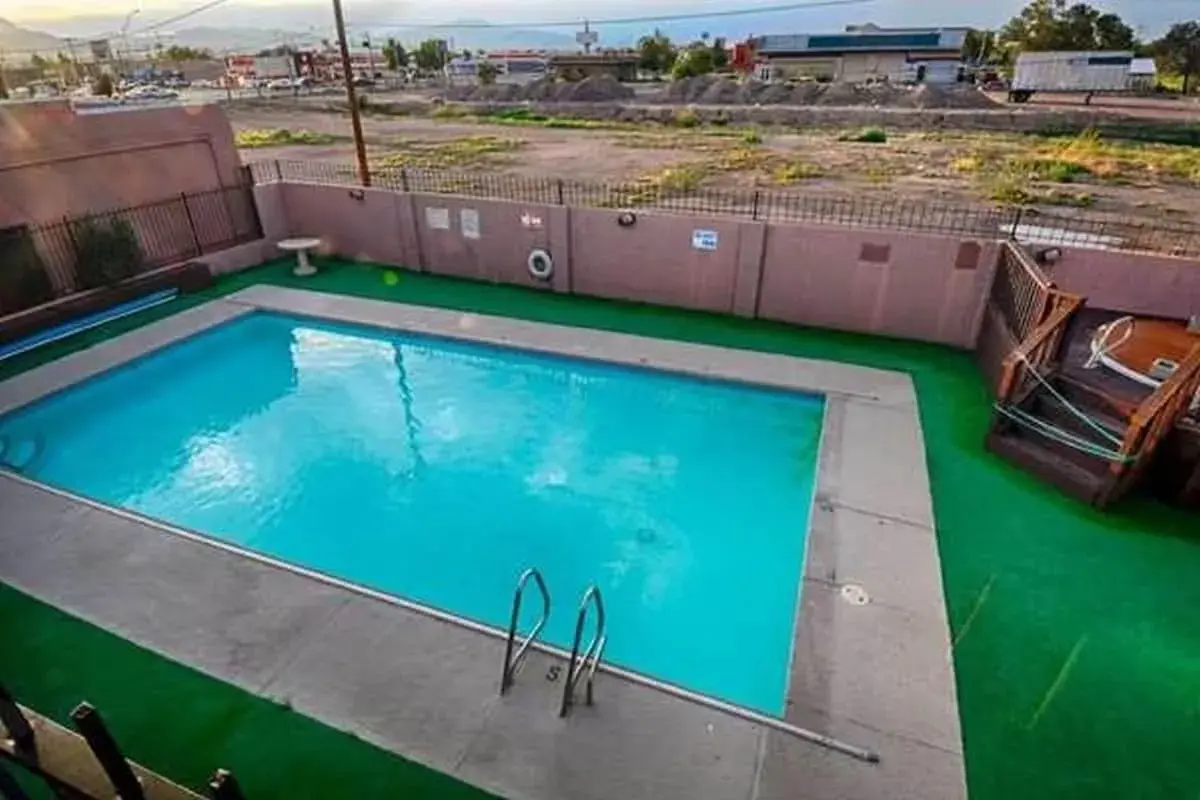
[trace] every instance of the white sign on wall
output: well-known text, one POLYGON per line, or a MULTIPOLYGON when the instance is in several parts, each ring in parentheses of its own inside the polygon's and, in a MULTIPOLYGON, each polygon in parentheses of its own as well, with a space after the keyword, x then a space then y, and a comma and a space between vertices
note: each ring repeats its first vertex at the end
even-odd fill
POLYGON ((540 229, 544 227, 543 219, 540 216, 534 215, 528 212, 523 212, 520 219, 522 226, 528 229, 540 229))
POLYGON ((708 251, 715 251, 718 246, 719 237, 717 231, 696 229, 692 235, 692 247, 697 250, 708 251))
POLYGON ((480 222, 478 210, 472 209, 462 209, 460 212, 460 224, 463 237, 470 239, 480 239, 480 222))
POLYGON ((446 230, 450 230, 450 216, 449 209, 443 208, 426 207, 425 212, 426 224, 430 229, 446 230))

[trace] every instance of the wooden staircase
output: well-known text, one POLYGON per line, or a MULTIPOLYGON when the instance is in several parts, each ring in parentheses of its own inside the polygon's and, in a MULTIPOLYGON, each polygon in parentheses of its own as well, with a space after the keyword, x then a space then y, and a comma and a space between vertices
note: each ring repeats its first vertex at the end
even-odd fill
POLYGON ((1078 370, 1064 371, 1062 360, 1073 319, 1085 304, 1082 297, 1057 290, 1036 265, 1014 246, 1006 245, 991 302, 1018 344, 1002 362, 994 417, 984 442, 988 449, 1067 493, 1100 508, 1120 498, 1143 477, 1161 443, 1184 418, 1200 389, 1200 344, 1194 347, 1172 375, 1154 390, 1132 399, 1115 397, 1088 383, 1078 370))
POLYGON ((1001 412, 995 414, 985 443, 990 451, 1023 468, 1067 494, 1095 505, 1104 497, 1110 474, 1111 461, 1086 450, 1092 448, 1117 452, 1128 431, 1128 421, 1112 406, 1082 385, 1053 370, 1046 377, 1048 386, 1038 385, 1021 402, 1018 408, 1032 419, 1040 421, 1045 427, 1017 422, 1001 412), (1082 447, 1069 444, 1076 440, 1086 444, 1082 447), (1112 438, 1107 437, 1096 428, 1109 432, 1112 438))

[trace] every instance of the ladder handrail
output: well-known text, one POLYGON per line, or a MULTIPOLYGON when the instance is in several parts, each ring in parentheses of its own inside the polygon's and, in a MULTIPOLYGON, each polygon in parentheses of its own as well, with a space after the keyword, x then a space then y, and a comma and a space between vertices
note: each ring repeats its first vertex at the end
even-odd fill
POLYGON ((550 595, 540 571, 532 567, 525 570, 519 578, 514 594, 511 618, 507 639, 503 673, 500 690, 501 696, 512 686, 516 672, 528 652, 530 646, 544 628, 551 611, 551 600, 550 595), (523 592, 531 576, 537 585, 543 600, 543 612, 533 628, 513 654, 523 592))
POLYGON ((605 613, 601 594, 597 585, 593 584, 587 588, 580 603, 573 645, 564 686, 563 698, 559 717, 567 717, 574 700, 574 690, 585 668, 587 671, 587 679, 586 704, 590 706, 593 702, 593 682, 607 639, 605 632, 605 613), (584 627, 590 605, 596 608, 597 621, 595 633, 581 659, 578 657, 584 627))

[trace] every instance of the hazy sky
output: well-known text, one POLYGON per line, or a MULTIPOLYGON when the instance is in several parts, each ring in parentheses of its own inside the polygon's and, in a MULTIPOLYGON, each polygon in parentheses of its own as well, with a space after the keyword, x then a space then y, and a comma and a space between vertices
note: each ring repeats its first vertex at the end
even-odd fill
MULTIPOLYGON (((493 21, 561 20, 589 16, 593 19, 641 14, 684 13, 778 5, 804 0, 456 0, 451 3, 427 3, 416 0, 343 0, 348 18, 377 19, 382 13, 390 20, 406 19, 421 23, 460 19, 485 19, 493 21)), ((1026 0, 989 0, 972 4, 957 0, 867 0, 860 5, 790 12, 790 20, 820 22, 877 21, 885 25, 932 24, 998 25, 1018 10, 1026 0)), ((142 11, 134 27, 201 5, 202 0, 0 0, 0 17, 17 22, 44 22, 71 17, 121 17, 140 5, 142 11)), ((1167 22, 1200 14, 1200 0, 1090 0, 1093 5, 1122 14, 1131 24, 1158 27, 1167 22)), ((232 0, 229 4, 191 17, 187 25, 236 25, 252 18, 257 26, 266 8, 286 5, 293 12, 307 6, 324 14, 329 8, 329 0, 232 0)), ((288 24, 284 12, 277 24, 288 24)))
MULTIPOLYGON (((147 12, 173 11, 199 4, 199 0, 194 3, 181 2, 181 0, 92 0, 69 2, 62 0, 0 0, 0 18, 18 21, 25 19, 45 19, 86 15, 125 14, 139 6, 147 12)), ((269 5, 272 0, 249 0, 257 5, 269 5)), ((248 0, 238 0, 243 3, 248 0)))

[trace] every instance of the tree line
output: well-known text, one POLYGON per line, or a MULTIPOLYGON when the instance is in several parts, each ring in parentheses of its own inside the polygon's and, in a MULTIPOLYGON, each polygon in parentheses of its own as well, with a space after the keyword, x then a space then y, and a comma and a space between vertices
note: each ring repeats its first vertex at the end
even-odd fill
POLYGON ((1129 51, 1139 56, 1154 58, 1163 73, 1181 77, 1183 93, 1189 92, 1195 78, 1200 75, 1200 19, 1175 23, 1161 38, 1151 41, 1141 41, 1134 30, 1117 14, 1102 11, 1086 3, 1070 3, 1066 0, 1033 0, 997 31, 972 30, 968 35, 963 53, 969 62, 980 65, 1010 66, 1022 51, 1129 51))
MULTIPOLYGON (((1068 0, 1033 0, 998 31, 971 30, 964 46, 964 57, 970 63, 980 65, 1010 66, 1021 51, 1131 51, 1140 56, 1154 57, 1163 73, 1181 77, 1185 94, 1191 88, 1195 78, 1200 77, 1200 20, 1178 22, 1161 38, 1148 42, 1140 42, 1135 32, 1119 15, 1102 11, 1085 3, 1068 4, 1068 0)), ((654 75, 670 74, 679 78, 723 69, 726 60, 725 41, 719 38, 709 41, 707 36, 682 47, 677 46, 659 29, 637 42, 641 70, 654 75)))

